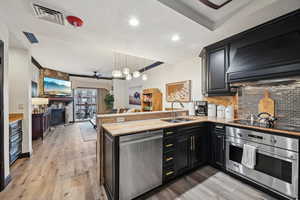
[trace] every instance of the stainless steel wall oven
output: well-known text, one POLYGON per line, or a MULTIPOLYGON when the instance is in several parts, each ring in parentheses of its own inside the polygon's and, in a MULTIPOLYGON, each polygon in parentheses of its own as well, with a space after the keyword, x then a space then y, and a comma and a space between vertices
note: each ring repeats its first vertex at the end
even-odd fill
POLYGON ((228 171, 247 179, 271 190, 276 193, 290 199, 298 199, 298 147, 299 143, 298 139, 280 136, 238 128, 230 127, 226 127, 226 167, 228 171), (242 163, 244 143, 256 147, 256 163, 253 169, 245 167, 242 163))

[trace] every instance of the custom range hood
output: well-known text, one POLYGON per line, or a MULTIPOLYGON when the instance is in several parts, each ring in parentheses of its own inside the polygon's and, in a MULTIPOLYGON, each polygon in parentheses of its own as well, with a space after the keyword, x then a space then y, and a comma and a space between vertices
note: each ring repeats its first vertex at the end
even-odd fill
POLYGON ((231 83, 249 81, 253 81, 278 78, 285 78, 291 76, 300 75, 300 14, 299 10, 288 15, 279 18, 233 37, 229 42, 230 50, 230 64, 227 73, 228 77, 227 81, 231 83))

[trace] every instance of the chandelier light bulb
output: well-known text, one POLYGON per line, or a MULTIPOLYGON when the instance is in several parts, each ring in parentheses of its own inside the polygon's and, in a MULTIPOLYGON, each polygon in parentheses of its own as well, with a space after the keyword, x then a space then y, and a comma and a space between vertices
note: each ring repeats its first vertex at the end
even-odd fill
POLYGON ((130 69, 126 67, 127 68, 123 68, 123 74, 128 75, 130 73, 130 69))
POLYGON ((133 73, 133 77, 136 78, 140 77, 140 72, 138 71, 134 71, 133 73))
POLYGON ((132 80, 132 75, 131 74, 127 74, 126 76, 126 80, 132 80))
POLYGON ((142 76, 142 80, 146 81, 148 78, 146 74, 143 74, 142 76))

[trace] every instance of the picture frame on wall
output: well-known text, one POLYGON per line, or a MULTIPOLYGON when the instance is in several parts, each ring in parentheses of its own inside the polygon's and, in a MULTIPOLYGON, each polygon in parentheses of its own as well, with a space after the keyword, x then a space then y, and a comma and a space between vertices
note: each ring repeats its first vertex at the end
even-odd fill
POLYGON ((38 86, 37 82, 33 81, 31 83, 31 89, 32 97, 38 97, 38 86))
POLYGON ((171 83, 166 84, 166 98, 167 102, 172 102, 176 101, 185 102, 191 102, 191 80, 186 80, 188 81, 184 81, 171 83))
POLYGON ((137 106, 141 105, 141 100, 142 86, 133 86, 135 87, 130 87, 129 90, 129 104, 132 105, 139 105, 137 106))

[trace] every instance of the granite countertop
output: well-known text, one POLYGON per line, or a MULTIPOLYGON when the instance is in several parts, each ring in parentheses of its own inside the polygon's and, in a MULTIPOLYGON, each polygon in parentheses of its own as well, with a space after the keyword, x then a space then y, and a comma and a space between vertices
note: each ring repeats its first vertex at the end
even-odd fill
POLYGON ((233 123, 232 120, 219 119, 215 117, 196 117, 192 116, 194 117, 188 117, 194 119, 191 121, 189 121, 177 123, 171 123, 163 121, 160 119, 152 119, 146 120, 132 121, 117 123, 107 123, 102 125, 102 128, 108 132, 113 136, 119 136, 146 131, 179 126, 191 124, 205 122, 212 122, 235 126, 239 127, 250 128, 263 131, 270 131, 278 133, 288 134, 289 135, 300 136, 300 132, 297 132, 281 130, 269 128, 257 127, 239 124, 237 123, 233 123))
POLYGON ((16 121, 23 120, 23 114, 21 113, 13 113, 9 114, 9 123, 15 122, 16 121))

